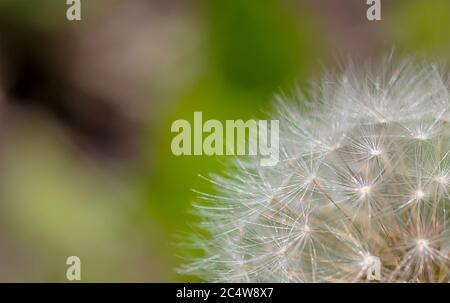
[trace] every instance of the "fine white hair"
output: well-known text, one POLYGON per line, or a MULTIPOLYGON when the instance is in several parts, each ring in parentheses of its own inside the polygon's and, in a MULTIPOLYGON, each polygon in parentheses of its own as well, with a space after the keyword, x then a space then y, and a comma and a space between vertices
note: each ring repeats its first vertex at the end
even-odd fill
POLYGON ((255 158, 237 159, 224 176, 210 176, 217 190, 214 194, 203 193, 195 207, 201 221, 200 227, 204 232, 193 241, 194 247, 203 251, 203 256, 185 265, 181 270, 212 282, 367 282, 373 260, 380 260, 380 274, 377 280, 384 282, 450 282, 450 234, 448 228, 450 197, 450 79, 434 65, 416 64, 407 59, 395 65, 390 58, 376 68, 359 70, 354 63, 341 75, 328 75, 314 87, 307 97, 299 92, 292 100, 278 95, 274 117, 280 121, 280 161, 274 167, 261 167, 255 158))

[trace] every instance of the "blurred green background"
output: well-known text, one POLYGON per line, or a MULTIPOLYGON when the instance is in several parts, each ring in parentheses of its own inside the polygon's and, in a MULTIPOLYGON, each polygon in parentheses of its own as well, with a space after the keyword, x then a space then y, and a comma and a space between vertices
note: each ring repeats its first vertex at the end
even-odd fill
POLYGON ((394 50, 397 56, 418 55, 441 62, 449 62, 450 1, 444 0, 412 0, 382 1, 382 21, 366 21, 366 0, 225 0, 221 1, 151 0, 82 0, 82 22, 69 22, 65 19, 67 7, 64 0, 0 0, 0 281, 65 281, 66 257, 73 255, 79 256, 82 263, 82 281, 162 281, 197 281, 193 278, 177 275, 173 269, 185 261, 180 257, 187 253, 180 244, 188 238, 196 219, 188 212, 197 195, 191 190, 212 191, 211 186, 198 176, 221 171, 226 157, 175 157, 170 150, 172 122, 177 119, 193 120, 194 111, 203 111, 203 119, 244 119, 265 117, 275 93, 290 91, 297 85, 307 90, 310 79, 317 79, 324 69, 335 69, 348 58, 377 58, 394 50))

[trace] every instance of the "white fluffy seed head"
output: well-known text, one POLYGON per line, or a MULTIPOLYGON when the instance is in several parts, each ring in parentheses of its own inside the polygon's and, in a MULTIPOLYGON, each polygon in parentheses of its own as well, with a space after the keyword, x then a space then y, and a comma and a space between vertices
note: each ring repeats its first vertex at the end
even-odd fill
POLYGON ((209 281, 244 282, 359 282, 368 280, 368 267, 379 265, 380 275, 376 278, 383 282, 450 282, 450 233, 448 229, 450 197, 450 94, 448 78, 443 77, 435 67, 418 67, 407 61, 394 66, 391 61, 386 61, 377 72, 358 73, 351 67, 343 77, 328 77, 321 82, 308 99, 299 94, 298 100, 307 108, 280 97, 276 117, 281 122, 280 140, 281 160, 275 167, 261 167, 257 159, 238 160, 228 176, 211 178, 218 190, 217 195, 204 194, 197 212, 203 220, 201 226, 210 236, 196 239, 195 247, 203 250, 204 256, 185 266, 182 271, 197 275, 209 281))

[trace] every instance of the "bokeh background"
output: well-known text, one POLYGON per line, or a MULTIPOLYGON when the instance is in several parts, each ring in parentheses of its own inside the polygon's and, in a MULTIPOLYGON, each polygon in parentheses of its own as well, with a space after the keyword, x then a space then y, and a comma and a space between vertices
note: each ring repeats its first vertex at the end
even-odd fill
POLYGON ((289 94, 295 85, 305 88, 326 69, 335 69, 348 58, 376 58, 394 50, 397 56, 418 55, 445 63, 450 59, 450 0, 382 0, 382 21, 372 22, 366 20, 366 0, 126 0, 82 0, 82 22, 68 22, 65 17, 67 7, 64 0, 0 0, 0 281, 66 281, 66 257, 73 255, 80 256, 82 264, 82 281, 118 282, 123 281, 169 282, 174 281, 197 281, 193 278, 179 275, 173 270, 184 261, 185 247, 178 245, 188 239, 195 218, 188 213, 196 195, 192 190, 211 191, 211 186, 197 176, 221 171, 226 157, 174 157, 171 152, 171 123, 177 119, 193 120, 193 111, 203 111, 203 119, 236 119, 265 118, 274 94, 283 91, 289 94))

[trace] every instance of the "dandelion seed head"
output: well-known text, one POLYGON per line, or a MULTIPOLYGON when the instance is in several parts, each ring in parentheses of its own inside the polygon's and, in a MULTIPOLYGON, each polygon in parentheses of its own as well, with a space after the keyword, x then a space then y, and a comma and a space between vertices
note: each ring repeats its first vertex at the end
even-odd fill
POLYGON ((299 92, 294 98, 278 96, 274 118, 280 120, 280 160, 274 167, 261 167, 257 158, 238 158, 229 166, 229 173, 221 176, 211 176, 210 180, 216 188, 216 193, 202 193, 197 208, 202 232, 193 242, 195 248, 203 251, 204 255, 183 267, 182 272, 196 275, 210 282, 368 282, 374 275, 382 282, 450 282, 450 232, 448 228, 450 199, 450 83, 437 67, 405 61, 396 64, 389 59, 373 68, 361 68, 351 63, 343 76, 326 75, 307 96, 299 92))

